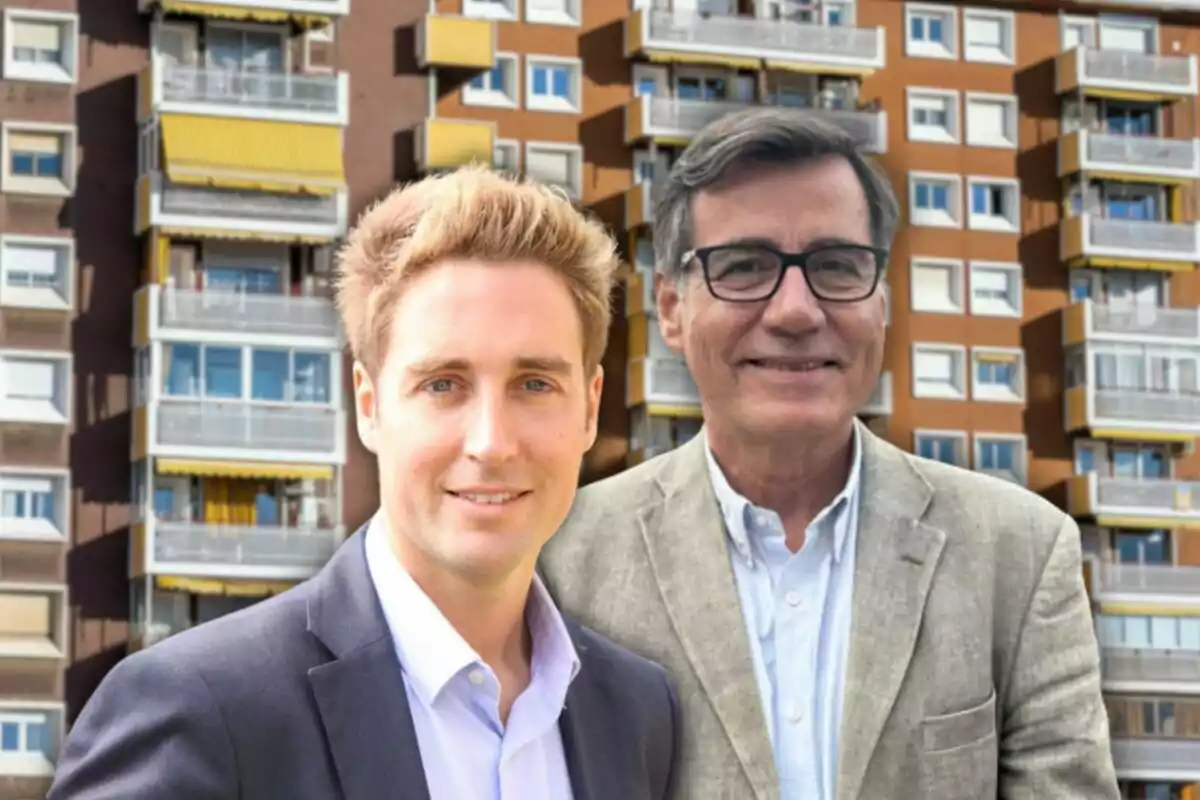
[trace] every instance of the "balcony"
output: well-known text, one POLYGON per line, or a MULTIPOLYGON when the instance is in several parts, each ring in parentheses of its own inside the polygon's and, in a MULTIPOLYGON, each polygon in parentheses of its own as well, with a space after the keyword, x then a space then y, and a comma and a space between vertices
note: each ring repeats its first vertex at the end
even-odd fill
POLYGON ((164 11, 212 16, 217 19, 240 19, 246 21, 269 22, 285 22, 291 19, 304 26, 327 24, 331 19, 348 16, 351 9, 351 0, 202 0, 138 0, 139 12, 144 13, 160 6, 164 11))
POLYGON ((1140 440, 1178 441, 1185 442, 1200 436, 1200 394, 1120 388, 1096 388, 1090 385, 1067 388, 1065 395, 1065 422, 1068 432, 1091 431, 1094 436, 1140 440))
POLYGON ((624 32, 626 57, 641 56, 656 60, 704 63, 748 69, 767 68, 794 72, 871 74, 885 65, 885 31, 883 27, 863 28, 818 25, 789 20, 775 20, 657 9, 637 9, 626 19, 624 32))
POLYGON ((168 62, 156 53, 138 76, 138 121, 143 122, 158 114, 169 113, 283 121, 344 126, 349 125, 349 74, 344 72, 331 75, 235 71, 216 67, 187 65, 168 62))
POLYGON ((1065 345, 1076 345, 1091 341, 1144 343, 1149 344, 1179 344, 1200 345, 1200 308, 1166 308, 1144 305, 1112 306, 1085 300, 1071 304, 1064 311, 1063 333, 1065 345))
MULTIPOLYGON (((1097 562, 1092 566, 1093 598, 1107 602, 1151 603, 1157 605, 1179 605, 1200 607, 1200 566, 1160 564, 1130 564, 1106 562, 1097 562)), ((1200 654, 1196 654, 1197 681, 1200 681, 1200 654)))
POLYGON ((626 404, 631 408, 646 406, 649 414, 665 416, 699 417, 700 413, 700 399, 698 391, 684 361, 678 358, 666 359, 637 358, 628 362, 626 377, 626 404))
POLYGON ((346 418, 343 410, 323 405, 272 403, 237 400, 217 400, 176 397, 164 397, 134 410, 133 457, 157 456, 184 459, 226 459, 288 463, 343 464, 346 457, 346 418))
POLYGON ((1056 88, 1058 93, 1079 92, 1101 95, 1119 93, 1123 96, 1138 95, 1148 99, 1170 99, 1195 95, 1198 89, 1196 57, 1192 56, 1158 55, 1116 50, 1100 50, 1078 47, 1060 54, 1056 61, 1056 88))
POLYGON ((135 230, 139 235, 152 227, 168 232, 181 231, 190 236, 228 236, 233 233, 250 240, 285 241, 316 244, 332 241, 344 235, 348 226, 347 192, 343 190, 330 194, 290 194, 217 188, 205 186, 172 183, 163 173, 156 171, 139 177, 137 185, 135 230))
POLYGON ((661 196, 662 183, 654 181, 643 181, 632 186, 625 192, 624 200, 625 204, 625 228, 634 229, 643 226, 650 226, 654 225, 655 208, 661 196))
POLYGON ((1105 261, 1114 266, 1165 271, 1192 271, 1200 260, 1200 230, 1195 222, 1168 222, 1105 218, 1089 212, 1065 218, 1060 223, 1060 258, 1073 266, 1084 266, 1091 260, 1105 261))
POLYGON ((1084 171, 1113 174, 1135 179, 1140 177, 1190 179, 1200 178, 1200 141, 1193 139, 1167 139, 1148 136, 1116 135, 1090 130, 1077 130, 1060 139, 1058 147, 1058 173, 1061 177, 1084 171))
POLYGON ((1072 516, 1094 518, 1103 526, 1157 528, 1200 524, 1200 482, 1181 480, 1143 478, 1105 477, 1093 472, 1068 478, 1068 511, 1072 516))
POLYGON ((331 297, 239 292, 215 289, 205 290, 179 289, 169 285, 150 285, 140 288, 135 295, 134 348, 174 335, 185 335, 202 341, 206 338, 227 338, 232 334, 245 342, 260 337, 269 339, 271 344, 286 344, 293 340, 295 344, 320 349, 338 349, 341 345, 341 326, 337 311, 331 297))
POLYGON ((702 428, 703 421, 699 416, 685 417, 661 416, 651 415, 644 406, 633 409, 630 419, 630 428, 629 451, 627 455, 628 466, 632 466, 678 447, 696 436, 702 428))
POLYGON ((1121 738, 1113 736, 1111 750, 1118 778, 1123 780, 1185 783, 1200 781, 1200 739, 1166 738, 1121 738))
POLYGON ((137 527, 136 534, 146 537, 142 547, 133 550, 146 554, 147 561, 140 573, 235 579, 302 580, 312 576, 325 564, 346 536, 344 527, 321 527, 315 524, 287 526, 211 524, 197 521, 151 519, 145 525, 137 527))
POLYGON ((1195 685, 1200 692, 1200 652, 1185 650, 1164 650, 1102 647, 1101 652, 1101 673, 1106 691, 1135 693, 1154 690, 1149 684, 1172 684, 1184 686, 1195 685))
POLYGON ((891 370, 886 370, 881 373, 875 389, 859 412, 860 416, 887 416, 893 413, 893 383, 891 370))
POLYGON ((416 170, 421 173, 455 169, 473 162, 490 166, 493 162, 496 127, 494 122, 458 119, 427 118, 415 130, 416 170))
POLYGON ((477 71, 489 70, 494 66, 497 47, 497 26, 495 22, 485 19, 427 13, 418 22, 416 32, 416 53, 418 66, 423 69, 432 67, 477 71))
MULTIPOLYGON (((663 144, 685 144, 706 125, 728 114, 760 105, 726 101, 689 100, 647 95, 642 95, 631 100, 625 105, 625 142, 630 145, 647 140, 653 140, 663 144)), ((828 109, 790 107, 799 112, 813 115, 841 128, 851 135, 865 152, 880 153, 887 151, 887 119, 885 111, 828 109)))

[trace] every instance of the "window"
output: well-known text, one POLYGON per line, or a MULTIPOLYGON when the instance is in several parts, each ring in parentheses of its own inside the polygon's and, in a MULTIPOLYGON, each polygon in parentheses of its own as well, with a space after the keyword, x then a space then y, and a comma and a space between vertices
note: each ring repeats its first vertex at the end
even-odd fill
POLYGON ((955 31, 957 24, 957 9, 943 6, 908 3, 905 10, 906 40, 906 55, 910 57, 949 59, 957 59, 957 45, 955 31))
POLYGON ((518 84, 518 61, 516 55, 496 53, 494 67, 478 74, 462 89, 462 103, 467 105, 516 108, 519 95, 518 84))
POLYGON ((1157 24, 1155 20, 1130 17, 1105 16, 1099 19, 1098 48, 1102 50, 1114 50, 1146 54, 1157 53, 1157 24))
POLYGON ((963 10, 963 60, 1011 65, 1015 63, 1015 15, 1010 11, 970 8, 963 10))
POLYGON ((335 37, 335 26, 332 23, 308 30, 304 36, 304 67, 307 72, 314 73, 328 73, 334 70, 335 51, 334 45, 335 37))
POLYGON ((967 460, 966 455, 967 435, 964 431, 916 430, 914 434, 914 452, 921 457, 956 466, 965 466, 967 460))
POLYGON ((0 653, 10 656, 45 657, 58 657, 62 655, 63 633, 63 613, 62 592, 53 590, 31 591, 20 591, 5 587, 0 589, 0 653))
POLYGON ((0 236, 0 305, 11 307, 66 309, 70 307, 73 270, 73 241, 69 238, 53 237, 0 236))
POLYGON ((22 705, 0 707, 0 763, 14 767, 26 761, 30 761, 30 768, 21 767, 17 775, 31 774, 46 776, 52 774, 56 747, 56 716, 33 705, 26 707, 22 705))
POLYGON ((66 527, 62 518, 64 507, 60 501, 65 498, 67 478, 64 474, 35 472, 25 473, 0 473, 0 538, 63 538, 66 527))
POLYGON ((525 20, 530 23, 578 26, 580 22, 580 6, 581 0, 524 0, 525 6, 525 20))
POLYGON ((1014 179, 973 177, 968 179, 969 187, 969 211, 968 222, 971 229, 1018 233, 1020 229, 1019 204, 1020 200, 1019 182, 1014 179))
POLYGON ((910 223, 915 226, 942 227, 961 227, 962 202, 961 197, 961 180, 959 176, 940 173, 909 173, 910 199, 910 223))
POLYGON ((68 408, 69 354, 52 355, 29 351, 7 351, 0 360, 0 416, 9 419, 16 419, 53 424, 65 423, 68 408))
POLYGON ((255 348, 251 355, 251 399, 258 400, 285 402, 329 404, 331 387, 330 358, 329 353, 265 349, 255 348))
POLYGON ((3 170, 0 174, 0 191, 9 193, 68 196, 74 189, 75 151, 75 130, 73 126, 43 123, 5 122, 2 131, 3 170))
POLYGON ((911 141, 954 143, 959 141, 959 116, 958 93, 953 91, 910 87, 907 91, 908 117, 908 136, 911 141))
POLYGON ((581 113, 581 63, 578 59, 558 58, 543 56, 528 56, 526 60, 527 66, 526 107, 530 110, 572 113, 581 113))
POLYGON ((517 0, 463 0, 462 9, 463 16, 468 17, 515 21, 517 19, 516 6, 517 0))
POLYGON ((964 399, 966 395, 965 378, 965 348, 960 345, 953 345, 926 343, 915 343, 913 347, 913 397, 921 398, 964 399))
POLYGON ((970 265, 970 313, 975 316, 1014 317, 1021 317, 1023 305, 1022 300, 1022 278, 1021 265, 1014 263, 973 261, 970 265))
POLYGON ((1062 50, 1067 51, 1080 46, 1091 48, 1096 47, 1096 19, 1091 17, 1081 17, 1064 15, 1061 19, 1061 38, 1062 50))
POLYGON ((1012 148, 1017 148, 1018 106, 1016 96, 979 93, 966 93, 966 142, 970 146, 1012 148))
POLYGON ((494 142, 493 161, 493 168, 503 172, 514 173, 520 173, 520 152, 519 143, 514 140, 498 140, 494 142))
POLYGON ((667 92, 667 88, 670 84, 667 71, 665 67, 642 64, 634 64, 632 68, 632 79, 631 83, 634 96, 664 96, 667 92))
POLYGON ((975 469, 1021 485, 1025 484, 1026 441, 1024 436, 1013 434, 995 434, 977 433, 974 438, 975 447, 974 460, 975 469))
POLYGON ((976 347, 972 349, 973 379, 972 400, 989 402, 1024 402, 1024 366, 1023 351, 1019 349, 993 348, 976 347))
POLYGON ((77 80, 78 54, 78 16, 74 13, 7 8, 3 12, 3 78, 7 80, 71 84, 77 80))
POLYGON ((911 260, 911 300, 912 310, 918 312, 951 313, 958 314, 964 312, 963 279, 964 272, 963 263, 957 260, 916 257, 911 260))
POLYGON ((525 156, 525 176, 563 189, 571 199, 581 199, 582 179, 582 148, 578 145, 541 142, 527 142, 525 156))

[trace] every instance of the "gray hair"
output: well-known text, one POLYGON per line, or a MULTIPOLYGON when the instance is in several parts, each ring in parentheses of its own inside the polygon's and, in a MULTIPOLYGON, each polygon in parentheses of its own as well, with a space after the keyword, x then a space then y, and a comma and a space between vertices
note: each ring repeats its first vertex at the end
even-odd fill
POLYGON ((670 170, 655 210, 653 237, 657 270, 665 275, 678 278, 683 270, 682 256, 693 247, 692 200, 699 191, 720 183, 736 168, 753 164, 797 166, 830 156, 843 158, 851 164, 863 189, 869 210, 872 245, 889 249, 899 220, 898 204, 889 179, 881 168, 863 155, 850 134, 810 113, 782 107, 760 107, 726 115, 703 128, 693 139, 670 170))

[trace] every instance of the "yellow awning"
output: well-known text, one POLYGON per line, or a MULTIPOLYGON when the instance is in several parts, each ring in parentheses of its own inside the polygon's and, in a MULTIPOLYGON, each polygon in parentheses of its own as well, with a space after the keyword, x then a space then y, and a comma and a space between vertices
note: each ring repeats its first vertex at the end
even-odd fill
POLYGON ((235 478, 261 478, 287 480, 314 479, 332 479, 334 475, 334 467, 327 465, 310 465, 239 461, 216 461, 169 459, 158 459, 156 464, 157 472, 166 475, 184 475, 235 478))
POLYGON ((809 74, 855 76, 866 76, 876 71, 875 67, 867 66, 834 65, 775 59, 767 59, 764 63, 765 69, 809 74))
POLYGON ((175 114, 162 114, 161 125, 165 172, 171 182, 220 188, 283 193, 333 194, 345 186, 342 149, 342 129, 336 126, 175 114))
POLYGON ((757 69, 761 67, 762 62, 760 58, 733 56, 695 51, 686 52, 655 50, 646 50, 644 54, 650 61, 658 63, 701 64, 730 67, 736 69, 757 69))
POLYGON ((289 19, 304 27, 319 27, 331 23, 331 18, 324 15, 249 8, 183 0, 161 0, 161 6, 165 12, 194 15, 220 19, 254 21, 261 22, 283 22, 289 19))
POLYGON ((192 594, 246 597, 263 597, 284 592, 293 587, 295 583, 279 581, 253 581, 223 580, 175 576, 156 576, 155 581, 156 588, 165 590, 187 592, 192 594))
POLYGON ((1100 601, 1100 613, 1117 615, 1185 617, 1200 616, 1200 605, 1195 605, 1155 603, 1140 603, 1108 602, 1100 601))
POLYGON ((162 235, 172 239, 209 239, 319 245, 334 241, 336 237, 325 237, 289 234, 281 232, 243 231, 187 227, 178 227, 168 226, 155 229, 162 235))
POLYGON ((1140 441, 1149 441, 1169 443, 1184 444, 1200 437, 1194 432, 1156 431, 1142 431, 1131 429, 1103 428, 1092 428, 1090 432, 1093 438, 1115 440, 1140 441))

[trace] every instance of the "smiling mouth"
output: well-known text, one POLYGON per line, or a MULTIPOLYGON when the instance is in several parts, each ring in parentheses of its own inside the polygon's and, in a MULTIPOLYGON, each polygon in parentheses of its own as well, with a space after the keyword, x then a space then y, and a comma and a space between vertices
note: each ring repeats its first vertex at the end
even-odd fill
POLYGON ((483 505, 502 505, 513 502, 522 498, 530 493, 529 491, 499 492, 458 492, 447 490, 447 493, 457 498, 483 505))
POLYGON ((813 372, 824 369, 836 369, 840 366, 836 361, 830 360, 782 361, 776 360, 748 359, 745 363, 758 368, 785 372, 804 373, 813 372))

